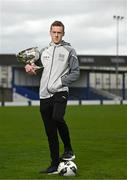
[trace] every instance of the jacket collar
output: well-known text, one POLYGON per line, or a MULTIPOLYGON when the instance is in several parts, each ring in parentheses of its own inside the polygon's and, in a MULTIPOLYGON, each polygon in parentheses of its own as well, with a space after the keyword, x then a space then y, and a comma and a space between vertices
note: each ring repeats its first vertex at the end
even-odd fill
POLYGON ((51 43, 48 45, 53 46, 59 47, 60 46, 66 45, 70 46, 70 43, 66 42, 63 40, 58 44, 53 43, 55 42, 49 42, 51 43))

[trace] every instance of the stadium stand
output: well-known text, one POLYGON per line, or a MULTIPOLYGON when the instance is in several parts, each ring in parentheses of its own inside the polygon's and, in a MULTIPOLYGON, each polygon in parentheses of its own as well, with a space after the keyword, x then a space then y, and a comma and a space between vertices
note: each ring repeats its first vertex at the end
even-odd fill
MULTIPOLYGON (((119 59, 115 56, 107 55, 78 55, 80 66, 80 70, 81 74, 78 81, 71 85, 70 89, 70 93, 69 100, 100 100, 123 99, 127 99, 127 73, 127 56, 119 56, 119 59), (116 67, 118 64, 118 71, 116 75, 116 68, 116 67), (117 75, 118 81, 118 85, 116 79, 117 75)), ((31 100, 38 100, 39 98, 38 91, 39 93, 39 85, 40 75, 36 76, 30 76, 25 73, 23 64, 18 63, 15 54, 0 54, 0 101, 3 101, 3 99, 6 101, 15 101, 14 96, 14 92, 21 96, 31 100), (8 96, 7 94, 8 90, 8 96), (6 89, 6 93, 5 92, 6 89)))

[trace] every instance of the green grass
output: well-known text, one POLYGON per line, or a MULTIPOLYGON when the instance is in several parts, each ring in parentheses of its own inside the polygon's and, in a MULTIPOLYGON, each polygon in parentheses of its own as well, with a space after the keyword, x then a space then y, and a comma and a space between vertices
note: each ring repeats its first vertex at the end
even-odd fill
MULTIPOLYGON (((96 105, 98 106, 69 106, 67 109, 66 117, 70 130, 73 147, 75 151, 76 157, 75 161, 78 167, 78 172, 76 177, 71 177, 71 179, 127 179, 127 105, 109 105, 102 106, 96 105)), ((61 177, 58 175, 42 175, 38 173, 42 169, 48 166, 50 161, 47 140, 39 112, 39 107, 0 107, 0 179, 70 179, 70 177, 61 177)), ((62 142, 61 144, 61 154, 63 151, 62 142)))

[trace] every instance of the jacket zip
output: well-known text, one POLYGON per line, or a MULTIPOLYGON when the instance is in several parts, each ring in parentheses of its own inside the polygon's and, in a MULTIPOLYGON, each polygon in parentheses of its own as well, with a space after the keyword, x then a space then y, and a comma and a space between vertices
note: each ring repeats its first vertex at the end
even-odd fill
POLYGON ((52 60, 51 65, 49 76, 47 84, 47 90, 50 94, 51 93, 48 88, 48 86, 50 78, 53 65, 54 56, 56 47, 56 45, 53 50, 52 60))

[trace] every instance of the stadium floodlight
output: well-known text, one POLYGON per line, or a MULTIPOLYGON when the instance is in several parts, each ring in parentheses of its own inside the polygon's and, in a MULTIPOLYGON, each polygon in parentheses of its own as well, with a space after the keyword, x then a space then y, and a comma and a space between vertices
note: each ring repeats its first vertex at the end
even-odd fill
POLYGON ((119 77, 118 78, 119 72, 119 22, 124 19, 124 16, 116 15, 113 16, 113 17, 116 21, 116 90, 118 91, 119 77))

